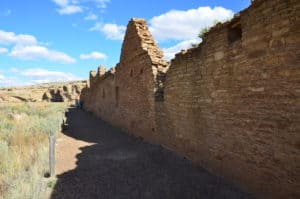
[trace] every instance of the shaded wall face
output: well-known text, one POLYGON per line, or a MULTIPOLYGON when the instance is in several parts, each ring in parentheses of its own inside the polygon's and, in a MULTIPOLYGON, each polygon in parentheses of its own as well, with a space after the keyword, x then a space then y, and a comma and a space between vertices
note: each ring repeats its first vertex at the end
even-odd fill
POLYGON ((114 83, 114 76, 110 76, 105 79, 101 80, 97 80, 92 86, 88 92, 89 92, 88 96, 86 96, 84 100, 83 98, 85 108, 90 111, 91 111, 98 116, 108 121, 112 121, 115 116, 115 102, 114 98, 115 94, 113 89, 115 84, 114 83))
POLYGON ((299 16, 299 1, 281 1, 267 1, 258 6, 251 7, 246 12, 241 14, 241 19, 227 27, 209 33, 200 47, 185 54, 178 55, 173 61, 167 74, 165 85, 165 100, 163 104, 157 104, 156 121, 160 121, 159 128, 161 132, 162 140, 165 144, 197 161, 207 168, 236 181, 253 191, 275 198, 294 198, 299 197, 300 168, 299 147, 300 133, 299 96, 299 79, 300 75, 299 62, 299 26, 296 21, 299 16), (242 35, 232 29, 236 27, 242 31, 242 35), (229 35, 233 31, 235 36, 229 35))
POLYGON ((101 79, 101 77, 93 83, 89 89, 83 94, 82 99, 84 102, 85 109, 89 110, 106 121, 122 128, 129 132, 139 136, 147 137, 152 131, 154 127, 154 115, 153 111, 154 101, 153 95, 154 84, 151 63, 147 62, 149 59, 146 54, 141 54, 139 58, 129 63, 122 63, 118 68, 115 74, 101 79))
POLYGON ((150 59, 145 54, 141 55, 139 59, 128 63, 123 63, 120 67, 116 74, 115 89, 117 93, 118 92, 116 97, 117 103, 117 109, 119 120, 115 122, 120 126, 124 128, 129 132, 139 136, 147 137, 151 132, 154 127, 153 100, 153 89, 154 85, 151 64, 142 63, 150 59))
POLYGON ((120 62, 115 69, 114 75, 109 76, 105 75, 93 74, 91 76, 91 85, 89 89, 87 89, 83 96, 86 105, 86 109, 91 111, 112 124, 122 128, 129 132, 138 136, 142 136, 150 139, 155 136, 151 135, 155 132, 154 111, 154 93, 155 87, 154 68, 158 66, 153 62, 163 56, 161 53, 147 28, 145 21, 140 19, 132 19, 128 24, 121 52, 120 62))

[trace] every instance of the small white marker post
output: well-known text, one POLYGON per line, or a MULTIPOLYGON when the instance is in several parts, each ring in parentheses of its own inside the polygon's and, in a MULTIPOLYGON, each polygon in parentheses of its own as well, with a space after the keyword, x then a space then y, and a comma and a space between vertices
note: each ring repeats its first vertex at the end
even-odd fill
POLYGON ((50 135, 49 138, 49 163, 50 173, 50 177, 54 176, 55 174, 55 137, 54 135, 50 135))

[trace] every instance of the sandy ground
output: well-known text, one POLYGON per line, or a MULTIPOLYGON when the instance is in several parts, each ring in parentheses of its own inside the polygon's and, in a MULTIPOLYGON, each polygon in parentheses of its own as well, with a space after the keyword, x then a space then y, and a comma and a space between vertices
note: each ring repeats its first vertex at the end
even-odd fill
POLYGON ((55 171, 56 175, 58 175, 62 174, 67 171, 75 169, 77 165, 76 166, 77 157, 76 159, 77 154, 80 154, 81 152, 80 148, 83 147, 90 146, 97 143, 88 142, 80 140, 78 140, 72 137, 66 135, 62 133, 60 133, 56 141, 56 166, 55 171))

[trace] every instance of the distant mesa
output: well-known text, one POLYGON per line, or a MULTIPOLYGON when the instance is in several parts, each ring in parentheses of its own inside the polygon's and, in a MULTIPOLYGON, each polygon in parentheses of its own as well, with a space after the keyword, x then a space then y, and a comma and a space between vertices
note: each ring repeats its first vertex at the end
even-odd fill
POLYGON ((18 87, 4 88, 0 88, 0 102, 75 102, 75 100, 79 99, 82 89, 87 86, 87 81, 83 80, 84 81, 59 82, 61 83, 49 83, 30 86, 18 87))

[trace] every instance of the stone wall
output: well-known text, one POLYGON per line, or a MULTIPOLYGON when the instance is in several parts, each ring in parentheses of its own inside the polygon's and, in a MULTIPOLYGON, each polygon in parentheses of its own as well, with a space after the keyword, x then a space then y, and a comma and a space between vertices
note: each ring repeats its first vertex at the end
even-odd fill
POLYGON ((123 45, 119 64, 109 72, 105 73, 99 73, 105 68, 99 67, 97 72, 91 71, 90 76, 90 88, 84 89, 82 96, 86 109, 93 112, 98 116, 107 121, 126 130, 127 131, 136 135, 151 138, 155 130, 154 109, 154 100, 153 95, 159 90, 156 84, 156 78, 158 71, 166 71, 167 63, 162 60, 163 55, 161 50, 158 48, 149 31, 144 20, 140 19, 132 19, 128 25, 123 45))
POLYGON ((102 75, 98 72, 92 75, 90 88, 85 89, 82 96, 86 108, 110 123, 120 127, 133 134, 161 144, 178 152, 211 171, 235 182, 248 190, 269 198, 299 198, 300 176, 300 64, 299 15, 300 2, 295 0, 255 0, 249 8, 239 13, 229 22, 217 25, 204 35, 203 41, 198 47, 177 54, 169 65, 162 60, 162 54, 147 29, 146 23, 138 18, 130 21, 124 41, 120 61, 115 70, 102 75))

